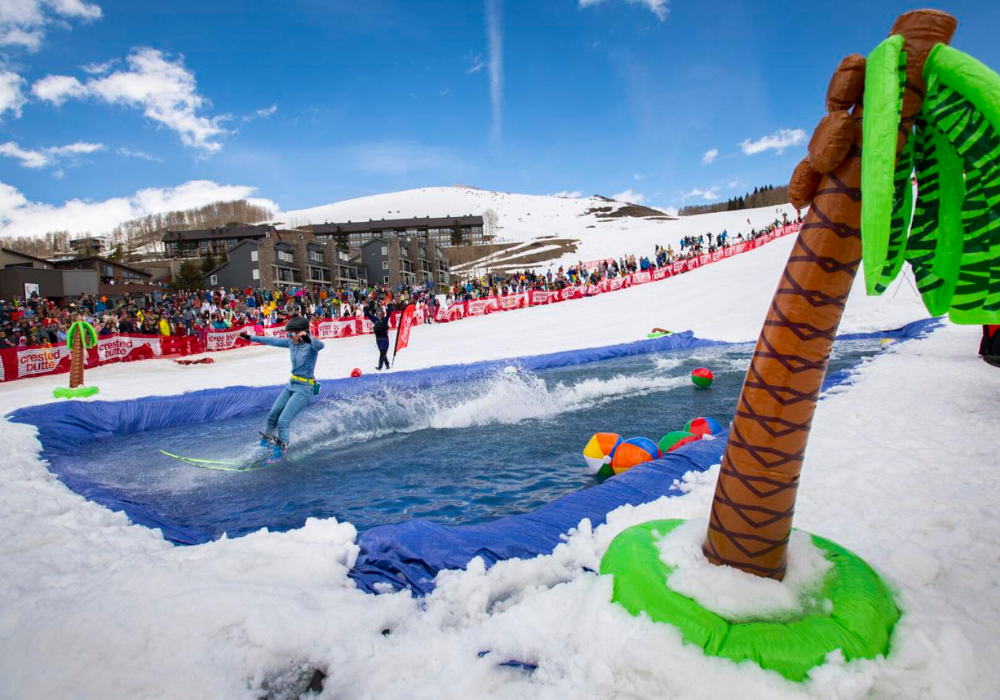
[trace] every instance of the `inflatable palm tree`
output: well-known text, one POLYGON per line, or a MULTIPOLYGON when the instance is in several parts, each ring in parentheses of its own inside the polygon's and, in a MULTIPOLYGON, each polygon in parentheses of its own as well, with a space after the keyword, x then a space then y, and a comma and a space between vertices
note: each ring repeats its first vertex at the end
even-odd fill
POLYGON ((53 395, 58 398, 73 398, 90 396, 99 392, 98 387, 84 387, 84 370, 86 349, 95 346, 97 342, 97 334, 93 326, 81 318, 72 323, 67 333, 67 344, 70 349, 70 385, 68 389, 60 387, 53 390, 53 395))
POLYGON ((997 323, 1000 312, 1000 77, 980 63, 947 45, 957 24, 953 17, 941 12, 919 11, 900 16, 889 37, 866 59, 854 55, 844 60, 831 80, 827 103, 829 113, 815 130, 807 157, 794 172, 789 191, 795 206, 812 205, 777 288, 740 396, 715 495, 704 552, 710 560, 762 576, 782 579, 797 487, 810 427, 832 345, 862 253, 868 293, 881 294, 908 260, 928 310, 959 323, 997 323), (911 174, 916 170, 916 207, 911 174))
MULTIPOLYGON (((814 132, 808 154, 792 175, 788 194, 796 207, 812 204, 774 294, 740 397, 721 466, 703 551, 709 561, 778 580, 784 576, 796 494, 810 426, 826 371, 830 352, 863 252, 867 291, 880 295, 908 260, 927 308, 960 323, 1000 323, 1000 77, 973 59, 947 46, 958 23, 944 12, 925 10, 901 15, 888 38, 866 58, 856 55, 845 58, 834 74, 827 93, 827 114, 814 132), (916 202, 910 175, 916 171, 916 202)), ((601 572, 614 575, 614 599, 630 611, 677 627, 687 641, 702 647, 706 653, 739 661, 750 660, 794 680, 802 680, 835 649, 848 660, 885 654, 899 614, 887 585, 860 558, 826 539, 811 537, 833 567, 816 599, 831 601, 828 611, 809 610, 778 620, 731 620, 668 588, 671 570, 660 558, 657 545, 680 521, 656 521, 629 528, 616 537, 602 559, 601 572)))

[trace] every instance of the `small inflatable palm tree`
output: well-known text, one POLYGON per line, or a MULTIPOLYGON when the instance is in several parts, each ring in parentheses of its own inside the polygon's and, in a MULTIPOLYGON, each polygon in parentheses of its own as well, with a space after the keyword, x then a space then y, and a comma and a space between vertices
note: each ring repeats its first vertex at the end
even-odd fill
POLYGON ((81 318, 71 324, 67 334, 67 344, 70 349, 70 385, 68 389, 60 387, 53 390, 53 395, 58 398, 73 398, 90 396, 100 392, 97 387, 84 387, 84 376, 85 354, 87 348, 97 346, 97 333, 93 326, 81 318))

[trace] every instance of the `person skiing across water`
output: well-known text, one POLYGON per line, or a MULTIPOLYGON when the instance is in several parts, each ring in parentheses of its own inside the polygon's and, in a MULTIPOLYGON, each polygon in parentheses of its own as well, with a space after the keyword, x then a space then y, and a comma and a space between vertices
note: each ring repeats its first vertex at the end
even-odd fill
POLYGON ((242 333, 241 337, 256 343, 290 348, 291 376, 288 384, 275 401, 267 419, 260 443, 261 447, 274 446, 273 454, 266 462, 273 463, 283 459, 283 451, 289 440, 289 427, 292 421, 309 403, 312 396, 319 393, 319 385, 313 376, 318 352, 325 347, 321 340, 309 338, 309 322, 301 316, 295 316, 286 323, 287 338, 273 338, 242 333))

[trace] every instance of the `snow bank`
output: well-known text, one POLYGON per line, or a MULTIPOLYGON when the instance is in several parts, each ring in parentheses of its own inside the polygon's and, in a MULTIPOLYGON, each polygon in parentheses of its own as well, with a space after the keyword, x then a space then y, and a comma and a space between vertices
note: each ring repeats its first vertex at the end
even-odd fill
POLYGON ((784 579, 780 581, 758 577, 728 566, 715 566, 708 561, 702 550, 708 523, 707 518, 695 518, 678 527, 657 541, 660 559, 674 570, 664 583, 670 589, 696 601, 704 608, 734 622, 785 619, 791 614, 801 614, 824 603, 814 598, 822 586, 824 577, 832 566, 806 532, 793 531, 788 544, 787 569, 784 579))

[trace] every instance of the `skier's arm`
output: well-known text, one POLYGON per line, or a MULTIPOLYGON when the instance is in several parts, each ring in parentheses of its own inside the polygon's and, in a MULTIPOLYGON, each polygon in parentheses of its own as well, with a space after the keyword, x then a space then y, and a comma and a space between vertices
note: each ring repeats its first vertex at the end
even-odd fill
POLYGON ((248 338, 252 342, 278 347, 289 347, 290 342, 288 338, 269 337, 252 335, 248 338))
POLYGON ((317 352, 325 348, 325 344, 317 338, 310 338, 310 346, 316 350, 317 352))

